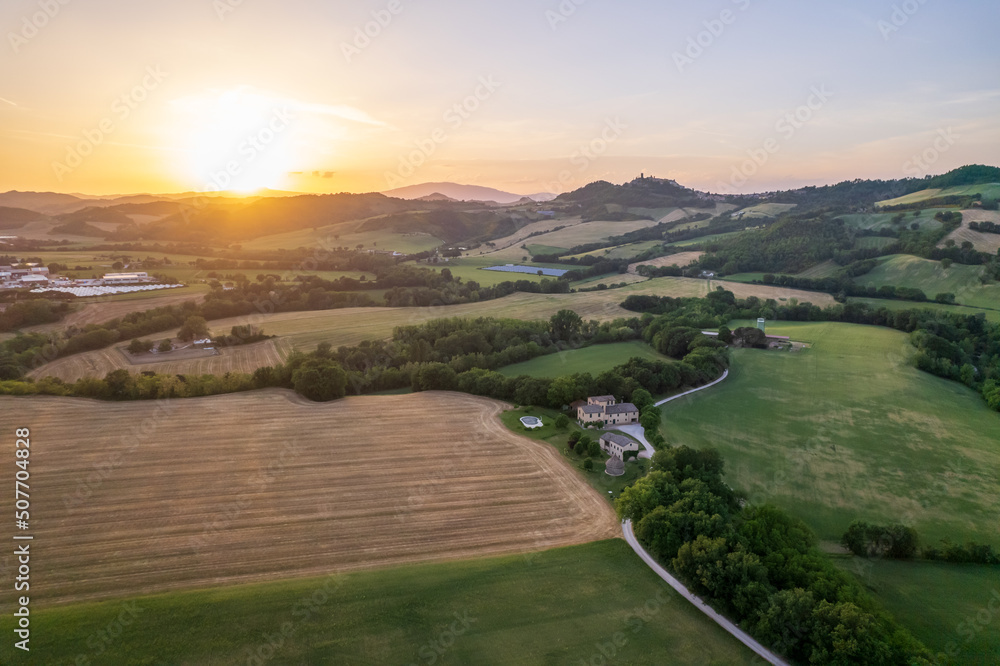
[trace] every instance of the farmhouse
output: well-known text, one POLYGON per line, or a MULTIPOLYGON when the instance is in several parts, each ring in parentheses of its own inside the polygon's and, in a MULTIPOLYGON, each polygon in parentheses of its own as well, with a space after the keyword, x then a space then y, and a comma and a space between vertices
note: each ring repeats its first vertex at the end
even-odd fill
POLYGON ((614 396, 595 396, 588 398, 587 404, 577 408, 577 417, 580 422, 585 424, 589 423, 600 422, 611 425, 617 425, 637 423, 639 419, 639 410, 633 403, 625 403, 617 404, 614 396))
POLYGON ((639 451, 639 444, 635 441, 622 435, 611 433, 606 433, 601 436, 599 441, 601 450, 613 457, 624 460, 626 453, 639 451))

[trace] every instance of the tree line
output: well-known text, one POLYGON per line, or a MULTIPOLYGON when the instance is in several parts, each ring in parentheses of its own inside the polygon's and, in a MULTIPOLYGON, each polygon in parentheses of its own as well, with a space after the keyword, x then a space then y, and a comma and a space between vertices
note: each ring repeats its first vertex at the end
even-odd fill
POLYGON ((668 565, 690 588, 771 649, 799 663, 855 663, 896 665, 929 664, 932 656, 926 648, 884 611, 861 585, 837 567, 816 547, 816 538, 806 525, 772 506, 751 506, 723 481, 724 462, 716 450, 694 450, 683 446, 655 452, 650 473, 624 490, 615 502, 619 518, 631 520, 637 537, 656 558, 668 565))
POLYGON ((965 384, 980 393, 990 408, 1000 412, 1000 325, 986 321, 983 312, 969 315, 925 309, 892 310, 863 303, 847 303, 821 308, 810 303, 779 304, 772 300, 762 301, 754 296, 738 301, 733 294, 720 287, 704 299, 692 299, 638 295, 628 296, 622 304, 623 308, 634 312, 655 315, 670 315, 697 327, 719 327, 734 319, 754 319, 759 317, 788 321, 829 321, 888 327, 910 334, 910 341, 918 351, 914 361, 918 369, 965 384))
POLYGON ((918 532, 911 527, 899 524, 881 525, 858 521, 854 521, 842 537, 841 544, 858 557, 908 560, 920 556, 928 560, 937 560, 952 563, 970 563, 990 565, 1000 565, 1000 556, 991 545, 972 542, 964 544, 955 544, 946 539, 942 540, 940 546, 930 546, 920 549, 918 532))

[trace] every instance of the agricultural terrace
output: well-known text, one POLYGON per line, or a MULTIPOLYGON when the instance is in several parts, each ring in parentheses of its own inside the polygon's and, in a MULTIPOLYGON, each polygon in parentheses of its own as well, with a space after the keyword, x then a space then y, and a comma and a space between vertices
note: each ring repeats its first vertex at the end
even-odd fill
POLYGON ((33 510, 46 518, 36 526, 37 581, 33 578, 32 592, 47 605, 389 566, 409 562, 528 552, 614 537, 620 530, 613 509, 550 448, 510 432, 498 420, 505 404, 463 394, 439 393, 353 398, 325 404, 310 403, 288 391, 268 391, 150 404, 98 403, 79 399, 0 399, 4 411, 17 410, 35 433, 45 433, 45 446, 33 450, 33 510))
MULTIPOLYGON (((211 331, 227 333, 233 326, 251 323, 261 326, 266 334, 278 336, 279 350, 292 348, 310 352, 321 342, 330 342, 334 347, 355 345, 365 340, 389 338, 396 326, 421 324, 437 318, 486 316, 532 320, 548 319, 561 309, 573 309, 585 320, 607 321, 637 316, 618 305, 630 294, 643 294, 679 296, 704 296, 719 283, 695 279, 667 277, 650 280, 618 289, 570 294, 545 294, 515 293, 498 300, 449 306, 418 308, 354 308, 273 314, 259 317, 238 317, 208 322, 211 331)), ((126 361, 104 349, 63 358, 45 365, 30 374, 35 378, 50 376, 73 382, 83 376, 102 377, 108 372, 125 366, 126 361)), ((760 285, 727 283, 725 287, 741 298, 752 296, 786 301, 793 298, 823 307, 834 304, 833 298, 827 294, 760 285)), ((177 365, 170 372, 186 374, 197 372, 193 366, 177 365)), ((176 336, 176 330, 155 334, 157 339, 176 336)), ((271 365, 269 352, 256 368, 271 365)), ((141 369, 153 370, 156 366, 150 365, 141 369)))
MULTIPOLYGON (((427 564, 413 564, 372 571, 171 593, 133 599, 135 605, 113 601, 32 610, 32 647, 53 663, 72 663, 88 640, 115 623, 124 608, 141 609, 122 633, 104 646, 103 663, 184 663, 217 666, 256 663, 252 658, 272 654, 270 663, 323 664, 521 664, 526 665, 600 663, 609 643, 615 651, 612 663, 657 666, 665 664, 720 664, 746 666, 757 663, 752 653, 663 583, 620 538, 524 555, 427 564), (269 653, 266 636, 274 636, 286 622, 294 627, 274 652, 269 653)), ((0 630, 10 634, 11 615, 0 618, 0 630)), ((0 647, 0 659, 13 650, 9 642, 0 647)))

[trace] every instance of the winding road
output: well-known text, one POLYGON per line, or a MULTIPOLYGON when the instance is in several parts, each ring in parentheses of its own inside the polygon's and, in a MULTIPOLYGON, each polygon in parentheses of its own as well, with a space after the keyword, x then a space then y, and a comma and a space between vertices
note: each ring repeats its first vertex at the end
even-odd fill
MULTIPOLYGON (((650 459, 655 452, 655 448, 646 440, 643 426, 637 424, 617 426, 609 429, 622 432, 632 437, 641 443, 645 450, 639 453, 638 457, 644 459, 650 459)), ((718 379, 708 384, 662 400, 655 403, 657 407, 672 401, 709 388, 718 384, 726 379, 729 374, 728 368, 718 379)))
POLYGON ((642 546, 635 537, 630 520, 625 520, 622 524, 624 538, 632 548, 648 566, 677 592, 729 633, 770 664, 777 666, 789 666, 789 664, 766 648, 729 620, 718 613, 698 597, 689 591, 684 585, 665 570, 642 546))
MULTIPOLYGON (((789 664, 770 651, 733 623, 718 613, 702 600, 691 592, 679 581, 670 574, 644 549, 635 536, 630 520, 622 521, 622 529, 625 540, 648 566, 677 592, 729 633, 767 662, 776 666, 789 666, 789 664)), ((639 454, 639 458, 650 458, 655 451, 645 438, 644 429, 639 425, 627 425, 613 428, 636 438, 646 449, 639 454)), ((706 385, 665 399, 654 404, 658 406, 714 386, 727 378, 729 374, 728 368, 720 378, 706 385)))

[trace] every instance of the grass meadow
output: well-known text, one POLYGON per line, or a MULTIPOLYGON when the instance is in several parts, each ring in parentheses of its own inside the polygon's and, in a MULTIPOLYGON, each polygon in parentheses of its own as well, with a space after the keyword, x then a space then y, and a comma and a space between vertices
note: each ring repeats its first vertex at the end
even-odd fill
POLYGON ((947 654, 955 663, 970 666, 993 666, 1000 654, 1000 567, 947 564, 923 561, 911 562, 835 558, 835 563, 854 575, 877 597, 886 609, 896 617, 934 652, 947 654))
MULTIPOLYGON (((725 458, 727 482, 757 503, 774 503, 807 523, 823 541, 836 542, 855 518, 880 523, 901 522, 915 526, 925 546, 947 537, 954 542, 976 541, 1000 546, 996 527, 1000 520, 1000 414, 989 410, 978 395, 963 386, 918 371, 908 363, 913 351, 904 334, 883 328, 827 323, 769 323, 768 332, 811 343, 811 347, 795 353, 736 349, 730 378, 715 388, 663 405, 663 432, 670 444, 718 448, 725 458)), ((954 639, 961 643, 954 664, 993 665, 1000 650, 1000 614, 968 642, 955 636, 958 624, 986 607, 991 589, 1000 590, 1000 568, 921 563, 889 563, 845 558, 843 566, 856 573, 894 615, 933 650, 942 650, 954 639)))
POLYGON ((730 378, 713 389, 664 405, 663 432, 670 444, 718 448, 726 458, 728 483, 759 501, 773 502, 807 522, 824 540, 837 541, 853 519, 913 523, 926 543, 945 538, 997 543, 996 526, 1000 518, 1000 415, 989 410, 975 391, 919 371, 909 364, 914 351, 904 334, 887 329, 835 323, 770 323, 767 332, 811 343, 811 347, 795 353, 736 349, 730 378))
POLYGON ((932 300, 938 293, 953 293, 958 304, 994 309, 1000 307, 1000 284, 994 283, 984 285, 978 280, 983 271, 983 267, 954 264, 945 270, 941 262, 924 259, 909 255, 893 255, 880 261, 877 267, 854 281, 859 284, 878 287, 885 285, 900 286, 921 289, 932 300))
POLYGON ((624 363, 634 356, 651 360, 666 360, 667 358, 657 352, 648 345, 640 341, 595 345, 579 349, 564 351, 540 357, 524 362, 499 368, 500 373, 509 377, 524 375, 541 378, 556 378, 563 375, 587 372, 595 376, 624 363))
MULTIPOLYGON (((590 663, 751 665, 752 653, 666 586, 620 538, 522 555, 400 567, 328 577, 289 580, 43 609, 32 606, 32 654, 44 655, 45 663, 83 663, 232 665, 265 663, 302 664, 513 664, 534 665, 590 663)), ((13 640, 0 646, 0 661, 12 661, 13 640)), ((3 634, 11 634, 12 618, 8 613, 0 621, 3 634)))

